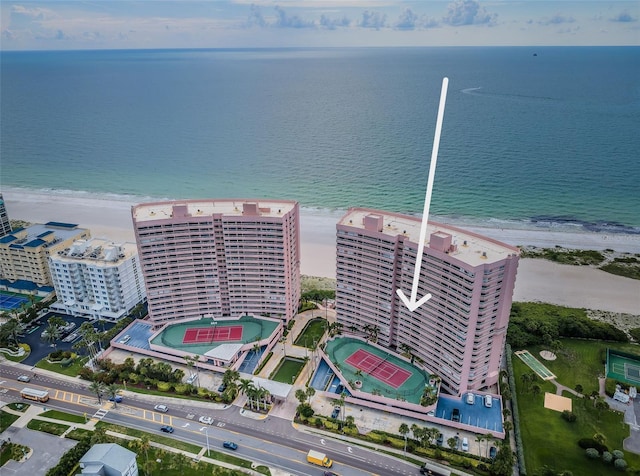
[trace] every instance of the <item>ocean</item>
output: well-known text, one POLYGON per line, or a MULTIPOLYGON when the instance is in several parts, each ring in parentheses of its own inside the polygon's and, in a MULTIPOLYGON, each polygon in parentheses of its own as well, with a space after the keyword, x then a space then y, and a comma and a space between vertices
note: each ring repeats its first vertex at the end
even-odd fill
POLYGON ((441 221, 482 226, 640 234, 640 47, 477 47, 473 48, 389 48, 4 52, 0 53, 0 185, 9 188, 142 201, 153 199, 230 197, 296 199, 305 208, 333 215, 353 205, 412 214, 422 214, 442 78, 450 79, 430 216, 441 221))

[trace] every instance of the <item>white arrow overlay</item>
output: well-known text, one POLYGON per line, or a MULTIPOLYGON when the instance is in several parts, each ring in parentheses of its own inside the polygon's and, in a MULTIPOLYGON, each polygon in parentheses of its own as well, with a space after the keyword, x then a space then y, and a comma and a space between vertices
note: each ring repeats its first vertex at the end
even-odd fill
POLYGON ((413 312, 431 298, 432 294, 427 294, 418 301, 417 297, 424 244, 426 237, 426 233, 431 199, 437 159, 442 126, 448 86, 448 78, 444 77, 442 82, 442 86, 440 100, 437 117, 435 133, 430 166, 424 206, 416 259, 412 286, 411 297, 407 298, 403 291, 398 288, 396 293, 411 312, 413 312))

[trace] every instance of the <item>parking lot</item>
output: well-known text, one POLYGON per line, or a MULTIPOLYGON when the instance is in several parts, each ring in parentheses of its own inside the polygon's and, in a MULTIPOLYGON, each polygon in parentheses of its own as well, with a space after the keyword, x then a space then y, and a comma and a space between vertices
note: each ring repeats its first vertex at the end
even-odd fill
MULTIPOLYGON (((68 341, 64 341, 68 334, 63 334, 59 340, 55 344, 47 342, 42 338, 42 334, 48 325, 47 320, 54 316, 58 316, 69 323, 74 323, 75 327, 71 332, 75 332, 87 320, 83 318, 70 316, 54 312, 50 312, 38 319, 41 324, 31 331, 27 331, 22 340, 31 347, 31 354, 21 363, 33 366, 39 361, 46 357, 51 352, 55 349, 64 351, 69 350, 80 352, 72 347, 78 340, 68 341)), ((99 331, 107 330, 113 327, 114 323, 103 321, 94 321, 94 327, 98 327, 99 331)))

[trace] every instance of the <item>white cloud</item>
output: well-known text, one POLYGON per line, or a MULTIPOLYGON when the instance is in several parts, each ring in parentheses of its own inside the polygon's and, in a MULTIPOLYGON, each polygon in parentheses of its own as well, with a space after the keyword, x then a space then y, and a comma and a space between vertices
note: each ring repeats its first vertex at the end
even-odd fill
POLYGON ((479 2, 475 0, 458 0, 449 4, 447 8, 447 14, 443 18, 443 22, 452 26, 477 25, 479 24, 494 25, 497 19, 497 14, 489 14, 484 7, 480 6, 479 2))
POLYGON ((637 18, 633 17, 628 11, 623 11, 612 18, 611 21, 618 22, 633 22, 637 21, 637 18))
POLYGON ((358 25, 364 28, 368 28, 378 30, 385 27, 386 23, 386 15, 379 13, 381 12, 365 10, 362 14, 362 19, 358 25))
POLYGON ((574 17, 557 14, 556 15, 539 20, 538 23, 542 25, 557 25, 567 23, 574 23, 575 21, 574 17))

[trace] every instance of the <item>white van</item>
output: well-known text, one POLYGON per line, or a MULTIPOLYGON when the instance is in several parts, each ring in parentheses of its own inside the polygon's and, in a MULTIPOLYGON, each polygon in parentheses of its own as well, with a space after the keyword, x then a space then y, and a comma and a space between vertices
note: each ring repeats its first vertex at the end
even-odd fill
POLYGON ((485 395, 484 398, 484 403, 485 407, 490 408, 492 407, 492 396, 490 395, 485 395))
POLYGON ((470 405, 473 405, 475 402, 475 395, 472 393, 468 393, 466 399, 466 403, 470 405))

